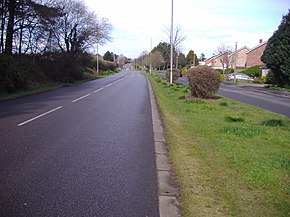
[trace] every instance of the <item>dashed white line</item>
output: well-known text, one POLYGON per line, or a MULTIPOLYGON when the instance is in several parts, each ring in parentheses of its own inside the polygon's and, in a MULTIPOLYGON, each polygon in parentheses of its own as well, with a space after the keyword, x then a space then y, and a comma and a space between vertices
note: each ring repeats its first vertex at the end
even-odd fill
POLYGON ((56 108, 44 113, 33 118, 19 124, 18 125, 18 126, 22 126, 26 124, 39 118, 49 114, 62 108, 62 106, 60 106, 56 108))
POLYGON ((112 85, 114 83, 111 83, 107 85, 104 87, 108 87, 112 85))
POLYGON ((91 94, 86 94, 88 95, 83 95, 85 96, 79 97, 79 98, 72 101, 74 103, 84 98, 89 96, 91 94))
MULTIPOLYGON (((49 114, 62 108, 62 106, 60 106, 56 108, 42 114, 28 120, 19 124, 18 125, 18 126, 22 126, 37 119, 49 114)), ((126 77, 122 77, 124 78, 121 78, 105 86, 94 91, 95 93, 100 91, 107 87, 108 87, 124 79, 126 77)), ((89 96, 91 94, 87 94, 83 96, 76 99, 72 101, 74 103, 89 96)))
POLYGON ((95 93, 100 91, 104 89, 104 87, 103 87, 101 88, 100 88, 94 91, 95 93))

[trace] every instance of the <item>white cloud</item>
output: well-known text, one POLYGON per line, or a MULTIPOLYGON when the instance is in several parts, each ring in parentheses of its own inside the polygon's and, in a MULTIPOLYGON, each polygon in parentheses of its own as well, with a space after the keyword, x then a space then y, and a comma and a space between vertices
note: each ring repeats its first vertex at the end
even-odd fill
MULTIPOLYGON (((259 39, 267 40, 277 28, 282 18, 282 15, 287 13, 288 1, 284 0, 271 1, 269 0, 218 0, 220 1, 212 0, 203 1, 197 0, 174 0, 174 23, 181 26, 183 34, 187 36, 183 44, 183 52, 186 55, 191 48, 198 54, 204 53, 208 57, 215 51, 217 46, 221 44, 229 45, 234 47, 234 43, 238 41, 238 47, 246 46, 251 47, 257 45, 259 39)), ((85 0, 89 7, 102 17, 107 17, 114 26, 114 30, 112 35, 114 40, 105 46, 100 48, 100 53, 104 53, 108 50, 113 51, 115 46, 115 52, 130 57, 136 57, 144 50, 150 51, 150 38, 152 38, 154 48, 160 41, 168 41, 164 32, 165 26, 170 26, 171 0, 149 0, 145 1, 127 0, 108 0, 104 1, 96 0, 85 0)))

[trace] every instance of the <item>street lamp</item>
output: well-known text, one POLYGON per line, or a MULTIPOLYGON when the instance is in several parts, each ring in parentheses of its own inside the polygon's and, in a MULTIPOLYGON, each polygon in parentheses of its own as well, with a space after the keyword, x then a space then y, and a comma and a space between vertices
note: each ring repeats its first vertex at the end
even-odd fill
POLYGON ((97 43, 97 68, 96 66, 97 70, 97 75, 99 75, 99 52, 98 41, 97 43))
POLYGON ((171 49, 170 54, 170 84, 174 83, 173 82, 173 0, 172 0, 171 9, 171 25, 170 40, 171 49))
POLYGON ((237 46, 238 42, 235 42, 235 47, 234 62, 234 83, 236 83, 236 75, 237 71, 236 68, 237 54, 237 46))

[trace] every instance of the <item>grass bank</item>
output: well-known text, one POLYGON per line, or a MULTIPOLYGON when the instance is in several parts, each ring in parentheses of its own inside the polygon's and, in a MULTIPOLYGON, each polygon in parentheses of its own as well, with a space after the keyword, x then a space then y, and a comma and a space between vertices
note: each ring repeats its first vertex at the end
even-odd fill
POLYGON ((166 135, 170 158, 172 162, 175 182, 180 188, 179 198, 182 215, 186 217, 200 216, 287 216, 290 211, 289 207, 290 143, 290 119, 280 115, 226 98, 221 98, 217 100, 202 100, 188 98, 190 92, 188 87, 178 84, 169 86, 165 80, 159 77, 149 76, 159 105, 166 130, 166 135))
POLYGON ((83 80, 72 82, 74 83, 56 83, 58 82, 47 84, 39 84, 36 86, 30 86, 24 89, 20 90, 16 91, 18 92, 8 93, 1 93, 0 91, 0 101, 10 100, 11 99, 15 99, 21 97, 33 95, 46 92, 52 90, 66 86, 75 85, 85 82, 113 75, 118 73, 121 70, 117 69, 119 70, 108 70, 104 71, 99 75, 97 76, 93 74, 90 74, 86 76, 87 78, 83 80))

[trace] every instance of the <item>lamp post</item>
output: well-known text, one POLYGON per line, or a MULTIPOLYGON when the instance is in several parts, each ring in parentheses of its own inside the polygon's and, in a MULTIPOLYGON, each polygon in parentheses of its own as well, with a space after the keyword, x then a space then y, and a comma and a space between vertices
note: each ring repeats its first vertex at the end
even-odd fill
POLYGON ((234 62, 234 83, 236 83, 236 72, 237 74, 236 69, 237 53, 237 43, 239 42, 235 42, 235 47, 234 62))
POLYGON ((173 0, 172 0, 171 9, 171 25, 170 40, 171 49, 170 54, 170 84, 174 83, 173 82, 173 0))
POLYGON ((97 68, 96 66, 97 70, 97 75, 99 75, 99 53, 98 42, 97 44, 97 68))
POLYGON ((152 36, 150 39, 150 50, 149 54, 150 68, 150 74, 152 74, 152 58, 151 60, 152 56, 151 52, 152 50, 152 36))

